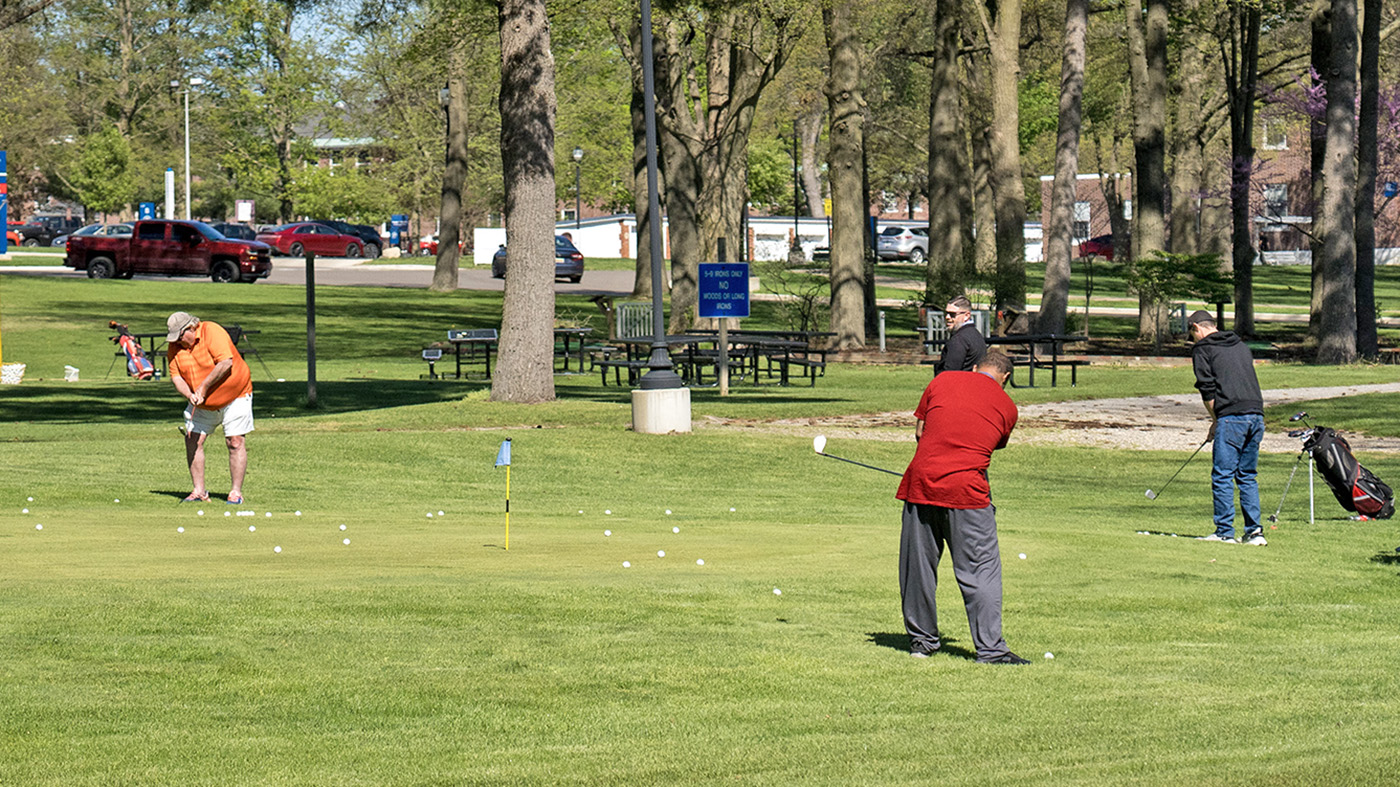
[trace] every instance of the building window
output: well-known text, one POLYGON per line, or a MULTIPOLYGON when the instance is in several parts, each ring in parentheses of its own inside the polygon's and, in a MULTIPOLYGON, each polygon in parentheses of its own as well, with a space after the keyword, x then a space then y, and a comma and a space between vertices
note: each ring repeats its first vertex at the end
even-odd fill
POLYGON ((1285 124, 1275 121, 1264 120, 1262 126, 1263 148, 1269 150, 1288 150, 1288 141, 1285 124))
POLYGON ((1286 215, 1288 209, 1287 184, 1265 184, 1263 188, 1264 208, 1266 215, 1270 217, 1278 217, 1286 215))
POLYGON ((1077 240, 1083 240, 1090 237, 1091 216, 1090 203, 1086 201, 1076 201, 1073 206, 1072 227, 1073 238, 1077 240))

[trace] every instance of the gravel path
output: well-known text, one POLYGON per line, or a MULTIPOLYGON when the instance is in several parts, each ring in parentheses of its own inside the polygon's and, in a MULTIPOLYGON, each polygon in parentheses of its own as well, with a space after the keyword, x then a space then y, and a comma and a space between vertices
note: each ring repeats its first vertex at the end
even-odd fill
MULTIPOLYGON (((1021 405, 1020 418, 1013 441, 1020 444, 1052 443, 1146 450, 1194 450, 1206 437, 1209 421, 1197 393, 1170 395, 1021 405)), ((695 428, 733 428, 814 436, 822 433, 834 440, 910 440, 914 421, 910 412, 887 413, 819 418, 764 420, 727 419, 711 416, 696 420, 695 428)), ((1369 393, 1400 393, 1400 382, 1380 384, 1264 390, 1265 405, 1339 397, 1369 393)), ((1347 433, 1347 439, 1357 452, 1400 452, 1400 438, 1374 438, 1347 433)), ((1292 454, 1300 450, 1300 442, 1279 431, 1266 434, 1261 451, 1292 454)))

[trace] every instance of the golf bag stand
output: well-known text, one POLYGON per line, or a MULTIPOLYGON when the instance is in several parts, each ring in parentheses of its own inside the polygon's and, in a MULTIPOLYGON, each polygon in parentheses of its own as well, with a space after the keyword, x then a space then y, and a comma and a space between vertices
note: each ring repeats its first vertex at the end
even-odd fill
POLYGON ((109 338, 120 347, 126 357, 128 375, 140 380, 150 380, 155 374, 154 366, 147 357, 138 340, 129 333, 127 325, 109 321, 109 327, 117 330, 118 335, 109 338))
POLYGON ((1304 444, 1304 448, 1316 461, 1319 471, 1339 503, 1345 510, 1354 512, 1367 519, 1388 519, 1394 514, 1394 495, 1392 489, 1357 461, 1347 441, 1332 428, 1316 427, 1304 444))

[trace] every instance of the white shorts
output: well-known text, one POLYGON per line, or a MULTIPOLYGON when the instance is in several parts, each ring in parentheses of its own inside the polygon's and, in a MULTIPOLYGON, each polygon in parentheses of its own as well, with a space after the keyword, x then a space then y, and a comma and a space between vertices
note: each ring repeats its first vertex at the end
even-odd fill
POLYGON ((219 425, 223 427, 225 437, 241 436, 254 430, 252 406, 252 394, 234 400, 222 409, 212 410, 196 407, 187 407, 184 414, 186 432, 194 434, 212 434, 219 425))

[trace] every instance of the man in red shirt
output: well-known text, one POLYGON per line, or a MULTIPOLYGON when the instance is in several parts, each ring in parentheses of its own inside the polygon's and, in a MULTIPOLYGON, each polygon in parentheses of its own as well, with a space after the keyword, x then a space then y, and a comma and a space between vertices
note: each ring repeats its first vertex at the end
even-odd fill
POLYGON ((167 357, 171 380, 178 392, 188 400, 185 417, 186 450, 194 490, 183 502, 208 501, 209 495, 205 486, 204 440, 217 428, 222 426, 229 454, 231 485, 226 503, 237 506, 243 502, 241 489, 247 467, 246 434, 254 429, 252 410, 252 388, 250 370, 236 349, 227 331, 215 323, 202 321, 187 312, 175 312, 168 318, 167 357))
POLYGON ((911 656, 926 657, 941 647, 935 600, 938 565, 945 547, 950 554, 955 575, 963 595, 978 663, 1022 664, 1030 663, 1010 651, 1001 633, 1002 582, 995 518, 986 471, 993 451, 1005 447, 1018 418, 1018 410, 1004 390, 1013 368, 1010 359, 999 351, 988 351, 972 372, 946 371, 937 375, 927 387, 915 412, 917 449, 898 489, 897 498, 904 501, 899 576, 905 626, 911 638, 911 656))

